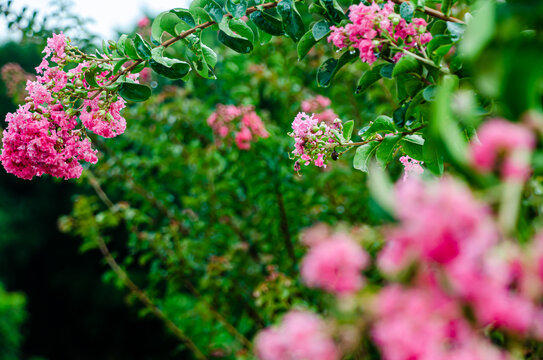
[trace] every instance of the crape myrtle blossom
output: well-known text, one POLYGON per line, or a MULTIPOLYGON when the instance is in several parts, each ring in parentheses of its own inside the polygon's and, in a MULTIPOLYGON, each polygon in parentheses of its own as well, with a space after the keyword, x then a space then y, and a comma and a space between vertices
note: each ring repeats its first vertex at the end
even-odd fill
POLYGON ((416 264, 416 278, 426 278, 425 287, 436 287, 451 300, 456 302, 458 308, 469 307, 480 327, 492 326, 525 337, 543 338, 543 309, 534 301, 538 296, 530 291, 522 281, 526 281, 530 284, 542 284, 539 276, 540 262, 543 257, 541 241, 537 238, 530 247, 533 259, 528 262, 524 257, 511 255, 522 253, 502 241, 489 208, 475 200, 467 188, 449 178, 427 182, 415 178, 398 184, 396 188, 396 216, 400 223, 386 232, 386 245, 379 255, 378 265, 385 274, 397 274, 416 264))
POLYGON ((477 133, 478 139, 472 141, 470 148, 471 160, 474 167, 482 172, 488 172, 492 170, 498 162, 498 158, 503 154, 503 163, 501 167, 501 173, 503 177, 508 179, 512 178, 524 181, 531 175, 530 161, 530 157, 536 143, 535 136, 529 128, 521 124, 516 124, 500 118, 495 118, 487 121, 481 126, 477 133))
POLYGON ((326 167, 326 163, 335 151, 335 146, 341 146, 343 127, 341 120, 337 119, 330 124, 318 120, 314 115, 309 115, 304 112, 300 112, 295 118, 292 124, 293 131, 288 134, 295 140, 293 156, 296 161, 294 167, 296 171, 300 171, 300 163, 307 165, 312 163, 319 167, 326 167))
POLYGON ((326 228, 319 227, 314 230, 309 230, 304 236, 306 243, 311 245, 307 254, 303 258, 300 271, 302 280, 307 286, 312 287, 320 288, 326 291, 340 295, 353 293, 361 289, 364 283, 364 281, 361 271, 367 267, 369 263, 369 257, 359 244, 354 241, 350 235, 340 232, 328 235, 326 228))
POLYGON ((398 285, 389 285, 380 291, 374 303, 375 320, 371 333, 385 360, 406 360, 410 359, 425 360, 445 360, 468 359, 502 360, 508 359, 503 352, 492 346, 490 342, 482 337, 478 333, 463 316, 461 309, 456 302, 437 288, 418 286, 409 288, 398 285))
POLYGON ((330 99, 321 95, 317 95, 316 97, 306 100, 301 103, 301 108, 303 112, 308 113, 312 113, 313 117, 317 119, 320 122, 324 122, 330 126, 338 116, 330 107, 331 103, 330 99))
POLYGON ((285 315, 280 325, 265 329, 258 334, 255 341, 255 351, 260 360, 339 360, 339 352, 331 337, 328 333, 324 321, 316 315, 307 311, 291 311, 285 315))
POLYGON ((398 14, 394 12, 394 4, 391 0, 381 5, 374 3, 366 4, 362 3, 350 6, 348 15, 350 23, 340 27, 330 26, 331 33, 328 38, 328 42, 333 44, 340 49, 358 50, 362 61, 371 65, 377 60, 379 52, 386 46, 395 52, 393 60, 396 61, 405 54, 401 50, 413 50, 421 47, 431 41, 432 36, 427 30, 427 22, 421 18, 415 18, 409 23, 398 14))
MULTIPOLYGON (((101 87, 114 77, 110 74, 113 66, 106 61, 84 54, 70 44, 69 39, 61 32, 50 37, 43 52, 45 56, 36 68, 37 77, 26 82, 27 97, 16 112, 7 115, 8 128, 4 131, 2 152, 0 159, 6 171, 24 179, 28 179, 45 174, 67 179, 80 177, 82 172, 82 162, 97 163, 96 151, 92 147, 86 131, 92 131, 104 137, 113 137, 123 133, 126 127, 126 122, 119 112, 125 105, 124 100, 105 92, 99 91, 88 84, 85 77, 87 71, 93 70, 97 72, 96 81, 101 87), (75 65, 70 70, 64 71, 67 64, 75 65)), ((126 77, 136 82, 137 75, 131 74, 126 77)))
POLYGON ((267 138, 269 135, 260 117, 257 115, 252 106, 243 106, 225 105, 219 104, 216 109, 208 118, 207 123, 212 129, 219 143, 224 142, 228 135, 232 133, 237 147, 242 150, 246 150, 250 149, 250 144, 260 138, 267 138))
POLYGON ((424 170, 421 165, 423 163, 422 161, 418 161, 409 157, 410 156, 404 156, 400 157, 400 161, 404 167, 404 173, 402 179, 404 182, 409 178, 415 176, 421 175, 424 171, 424 170))

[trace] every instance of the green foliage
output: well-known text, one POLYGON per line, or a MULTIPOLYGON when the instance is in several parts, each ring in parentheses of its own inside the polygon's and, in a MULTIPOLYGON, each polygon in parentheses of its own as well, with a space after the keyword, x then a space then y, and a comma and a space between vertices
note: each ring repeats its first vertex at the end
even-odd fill
POLYGON ((12 293, 6 292, 2 284, 0 282, 0 358, 7 360, 15 360, 20 359, 20 350, 23 338, 21 330, 21 327, 27 315, 25 308, 26 303, 26 299, 24 295, 19 293, 12 293))

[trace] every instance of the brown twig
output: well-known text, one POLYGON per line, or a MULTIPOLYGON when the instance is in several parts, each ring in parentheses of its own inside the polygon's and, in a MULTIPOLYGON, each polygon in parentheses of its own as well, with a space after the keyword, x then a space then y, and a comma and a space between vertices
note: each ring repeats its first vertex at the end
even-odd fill
POLYGON ((98 235, 96 237, 96 241, 103 256, 110 267, 118 277, 131 292, 138 297, 138 298, 152 313, 164 323, 168 329, 192 351, 197 359, 202 360, 207 360, 207 358, 190 338, 165 315, 163 311, 159 309, 143 291, 131 280, 127 274, 118 264, 110 252, 102 237, 98 235))

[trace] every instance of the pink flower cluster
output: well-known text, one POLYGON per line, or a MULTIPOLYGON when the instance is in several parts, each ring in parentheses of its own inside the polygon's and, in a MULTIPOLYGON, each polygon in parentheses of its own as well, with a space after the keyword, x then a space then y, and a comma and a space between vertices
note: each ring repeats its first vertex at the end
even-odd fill
POLYGON ((542 293, 543 243, 536 239, 523 251, 513 243, 502 243, 489 209, 475 200, 468 189, 446 177, 426 184, 418 179, 410 180, 397 186, 396 216, 401 222, 387 233, 387 244, 379 256, 378 263, 382 271, 392 275, 414 270, 415 274, 408 287, 388 285, 380 293, 376 302, 375 321, 373 331, 374 339, 381 348, 386 359, 456 359, 460 358, 487 359, 506 359, 505 353, 494 348, 480 333, 481 329, 491 327, 525 339, 532 338, 543 339, 543 309, 539 303, 542 293), (464 309, 469 309, 476 323, 470 323, 464 316, 464 309), (417 342, 424 335, 425 343, 417 342))
POLYGON ((329 108, 331 104, 331 100, 329 98, 318 95, 316 97, 306 100, 302 102, 301 107, 302 111, 306 113, 312 113, 314 118, 320 122, 324 122, 329 125, 333 124, 334 120, 338 118, 338 116, 333 110, 329 108))
POLYGON ((319 227, 314 229, 309 229, 304 235, 304 242, 310 246, 310 250, 303 258, 300 271, 302 280, 307 286, 319 288, 339 295, 352 293, 361 289, 364 283, 364 281, 361 271, 367 267, 369 263, 369 257, 359 244, 354 241, 351 236, 345 233, 341 233, 329 234, 326 228, 319 227))
POLYGON ((382 7, 376 3, 366 5, 362 3, 349 6, 348 16, 351 22, 342 27, 332 26, 328 41, 340 49, 346 48, 359 50, 361 60, 370 64, 377 60, 377 54, 387 45, 396 52, 393 60, 398 60, 403 54, 402 49, 411 50, 420 48, 432 39, 431 34, 426 30, 427 22, 420 18, 414 18, 409 24, 394 11, 394 5, 393 1, 387 1, 382 7))
MULTIPOLYGON (((15 113, 7 115, 8 127, 4 132, 2 153, 0 159, 6 171, 24 179, 28 179, 45 174, 67 179, 80 177, 82 170, 81 161, 97 163, 96 150, 92 149, 90 140, 86 137, 86 129, 105 137, 113 137, 123 133, 126 127, 126 122, 119 112, 125 105, 124 100, 115 96, 110 96, 90 86, 85 79, 85 72, 93 67, 98 70, 102 70, 96 78, 99 85, 104 85, 111 77, 110 72, 112 66, 106 62, 94 60, 70 45, 68 39, 61 33, 47 40, 47 45, 44 51, 45 55, 36 70, 38 75, 35 81, 28 80, 26 84, 27 96, 24 103, 15 113), (74 109, 76 101, 82 101, 81 110, 74 109), (78 64, 67 71, 63 69, 70 63, 78 64), (83 127, 79 126, 76 115, 79 115, 83 127), (55 62, 57 66, 50 66, 50 61, 55 62)), ((134 81, 138 75, 129 75, 134 81)))
POLYGON ((259 138, 267 138, 269 135, 260 117, 257 115, 252 106, 243 106, 225 105, 219 104, 215 112, 211 114, 207 120, 207 124, 212 128, 215 135, 220 139, 225 139, 231 133, 233 133, 236 144, 239 149, 246 150, 250 149, 251 142, 255 141, 259 138))
POLYGON ((330 157, 336 146, 340 146, 343 137, 342 132, 343 127, 340 119, 335 120, 329 125, 324 122, 320 122, 314 115, 308 115, 304 112, 300 112, 295 118, 292 124, 293 131, 288 135, 295 139, 295 148, 293 154, 296 161, 294 167, 295 171, 300 171, 300 161, 303 161, 305 165, 309 165, 312 161, 317 167, 326 167, 325 162, 330 157))
POLYGON ((255 341, 255 351, 260 360, 339 360, 339 354, 332 339, 326 330, 325 323, 315 314, 305 311, 291 311, 285 315, 280 326, 268 328, 259 333, 255 341))
POLYGON ((531 175, 530 160, 530 156, 535 146, 536 140, 534 135, 530 129, 521 124, 516 124, 500 118, 495 118, 485 122, 478 131, 478 141, 472 142, 470 149, 472 164, 479 170, 483 172, 488 172, 492 170, 498 161, 498 157, 503 154, 503 163, 501 171, 504 178, 514 178, 524 181, 531 175))
POLYGON ((506 359, 504 354, 479 335, 462 315, 461 308, 449 297, 437 289, 421 287, 407 288, 396 285, 386 287, 380 292, 375 301, 375 312, 376 320, 373 326, 372 333, 374 340, 379 347, 385 360, 405 360, 409 359, 426 360, 448 360, 467 359, 502 360, 506 359))
POLYGON ((96 150, 92 149, 90 141, 80 130, 76 130, 77 121, 75 116, 68 116, 61 105, 52 105, 41 113, 30 110, 32 105, 28 103, 21 106, 15 113, 7 115, 8 128, 4 130, 3 141, 3 149, 0 159, 6 171, 24 179, 30 180, 35 176, 46 174, 67 179, 80 177, 82 172, 81 160, 92 163, 97 163, 96 150))
POLYGON ((408 156, 403 156, 399 159, 400 161, 404 167, 404 174, 402 180, 405 182, 408 178, 421 175, 424 171, 425 170, 421 167, 422 162, 411 158, 408 156))

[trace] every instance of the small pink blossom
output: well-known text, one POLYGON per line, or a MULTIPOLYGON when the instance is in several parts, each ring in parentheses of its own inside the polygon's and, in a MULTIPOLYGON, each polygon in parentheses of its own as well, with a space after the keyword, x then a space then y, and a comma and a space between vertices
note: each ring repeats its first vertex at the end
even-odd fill
POLYGON ((423 162, 421 162, 413 159, 408 156, 402 156, 399 161, 403 164, 404 168, 404 174, 402 179, 404 182, 410 177, 417 176, 421 175, 424 171, 424 170, 420 164, 423 162))
POLYGON ((527 179, 531 173, 529 157, 535 146, 535 136, 528 128, 520 124, 516 124, 499 118, 486 121, 478 131, 478 135, 479 141, 472 142, 470 149, 471 157, 474 167, 483 172, 488 172, 492 170, 496 164, 501 153, 505 155, 502 169, 502 175, 506 178, 513 178, 523 180, 527 179))
POLYGON ((148 26, 150 25, 150 21, 148 17, 146 16, 142 17, 137 23, 137 25, 139 28, 143 28, 148 26))
POLYGON ((327 333, 324 322, 315 314, 305 311, 291 311, 285 315, 282 322, 279 326, 265 329, 258 334, 255 341, 255 350, 256 354, 260 360, 339 360, 339 352, 330 336, 327 333))
POLYGON ((345 294, 354 292, 360 289, 364 282, 361 272, 369 264, 369 257, 365 251, 348 235, 343 233, 336 233, 324 241, 321 241, 312 246, 302 261, 301 270, 301 276, 304 283, 311 287, 317 287, 338 294, 345 294))
POLYGON ((243 106, 225 105, 219 104, 214 112, 207 118, 207 123, 212 129, 215 135, 220 138, 219 143, 226 142, 228 134, 233 133, 235 142, 237 147, 242 150, 246 150, 250 149, 250 144, 260 138, 267 138, 269 135, 261 118, 257 115, 252 106, 243 106))

